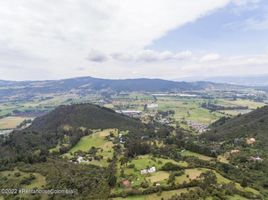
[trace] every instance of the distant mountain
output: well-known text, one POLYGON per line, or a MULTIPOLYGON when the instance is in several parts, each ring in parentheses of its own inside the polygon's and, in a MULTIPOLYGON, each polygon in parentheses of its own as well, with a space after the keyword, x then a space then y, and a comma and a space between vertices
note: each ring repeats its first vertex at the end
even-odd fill
POLYGON ((256 76, 232 76, 206 77, 191 77, 182 79, 180 80, 189 81, 208 81, 216 83, 224 83, 237 85, 252 86, 268 86, 268 75, 260 75, 256 76))
POLYGON ((261 148, 265 148, 268 152, 268 106, 264 106, 253 111, 247 114, 240 115, 232 119, 224 118, 217 121, 210 126, 211 130, 204 134, 204 138, 205 137, 210 140, 219 141, 232 140, 236 138, 240 138, 253 137, 259 141, 261 148))
POLYGON ((41 81, 23 81, 19 82, 1 81, 0 94, 1 97, 6 97, 15 96, 19 97, 39 95, 39 94, 64 93, 69 92, 83 94, 96 91, 103 91, 126 92, 138 91, 147 92, 177 92, 198 90, 211 89, 225 89, 238 88, 239 86, 230 85, 226 84, 217 84, 210 82, 206 82, 202 81, 198 82, 180 82, 157 79, 127 79, 117 80, 103 79, 88 77, 81 77, 79 78, 65 79, 61 80, 41 81))

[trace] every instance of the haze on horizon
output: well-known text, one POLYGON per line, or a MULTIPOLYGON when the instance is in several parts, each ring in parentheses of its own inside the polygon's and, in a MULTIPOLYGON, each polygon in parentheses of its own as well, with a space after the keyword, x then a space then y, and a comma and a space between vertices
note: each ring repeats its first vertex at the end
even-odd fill
POLYGON ((201 1, 187 0, 127 0, 123 1, 115 0, 101 0, 97 1, 89 0, 60 0, 56 1, 48 0, 0 1, 0 79, 11 80, 33 80, 56 79, 83 76, 89 76, 114 79, 119 78, 133 78, 140 77, 169 79, 171 80, 188 77, 251 76, 251 75, 268 74, 268 2, 264 0, 205 0, 201 1))

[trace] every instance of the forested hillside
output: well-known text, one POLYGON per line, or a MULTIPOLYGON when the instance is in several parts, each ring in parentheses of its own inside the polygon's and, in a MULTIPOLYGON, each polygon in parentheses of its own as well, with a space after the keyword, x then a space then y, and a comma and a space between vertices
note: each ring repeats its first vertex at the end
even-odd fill
POLYGON ((260 142, 267 150, 268 142, 268 106, 264 106, 264 107, 256 109, 256 110, 247 114, 243 115, 239 115, 233 119, 223 118, 217 121, 210 126, 211 130, 205 134, 203 135, 208 139, 217 141, 221 141, 244 137, 244 138, 248 137, 253 137, 260 141, 260 142))
POLYGON ((1 160, 4 162, 9 161, 28 161, 32 162, 35 160, 44 160, 49 149, 57 146, 64 137, 68 137, 68 146, 60 150, 63 152, 66 151, 79 141, 80 137, 90 134, 92 129, 99 129, 116 128, 120 130, 127 130, 134 133, 134 132, 141 133, 145 130, 145 126, 139 121, 117 113, 109 109, 90 104, 80 104, 78 105, 60 106, 51 112, 34 120, 31 126, 21 131, 15 131, 1 144, 0 149, 1 160))

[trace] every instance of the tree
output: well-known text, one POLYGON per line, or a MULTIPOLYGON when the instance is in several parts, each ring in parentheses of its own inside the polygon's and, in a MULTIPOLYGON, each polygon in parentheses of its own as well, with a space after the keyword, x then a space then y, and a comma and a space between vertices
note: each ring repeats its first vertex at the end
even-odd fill
POLYGON ((245 177, 244 179, 243 177, 241 185, 243 187, 247 187, 248 185, 248 181, 245 177))
POLYGON ((112 187, 116 185, 117 179, 115 175, 110 175, 108 178, 108 184, 112 187))

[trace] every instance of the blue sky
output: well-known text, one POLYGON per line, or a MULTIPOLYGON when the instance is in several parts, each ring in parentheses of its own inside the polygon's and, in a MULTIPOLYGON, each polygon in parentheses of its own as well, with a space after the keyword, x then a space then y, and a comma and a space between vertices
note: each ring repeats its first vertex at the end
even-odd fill
POLYGON ((263 53, 263 52, 268 51, 268 27, 258 30, 253 29, 246 26, 246 21, 250 19, 263 20, 267 19, 268 1, 262 1, 254 8, 251 3, 240 8, 233 4, 229 4, 229 5, 213 12, 212 13, 193 22, 185 24, 185 25, 169 32, 163 37, 157 40, 151 45, 146 48, 161 51, 168 49, 174 51, 181 51, 187 49, 196 52, 213 51, 227 56, 238 55, 247 55, 263 53))
POLYGON ((78 0, 74 1, 58 0, 10 0, 0 2, 0 79, 17 80, 30 80, 57 79, 82 76, 90 76, 106 78, 134 78, 141 77, 171 79, 177 79, 190 77, 241 76, 268 74, 268 0, 262 0, 137 0, 78 0))

